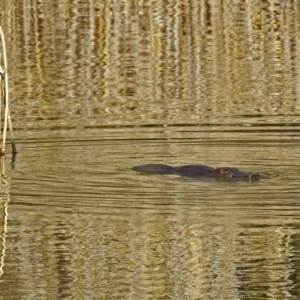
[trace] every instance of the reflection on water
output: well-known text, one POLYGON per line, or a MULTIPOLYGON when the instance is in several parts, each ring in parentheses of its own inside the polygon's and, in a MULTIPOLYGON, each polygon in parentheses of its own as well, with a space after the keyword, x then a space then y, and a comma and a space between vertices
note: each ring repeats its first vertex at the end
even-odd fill
MULTIPOLYGON (((299 141, 299 5, 297 1, 223 1, 193 0, 189 2, 123 1, 46 1, 28 2, 3 0, 0 4, 0 21, 6 35, 9 58, 9 70, 13 116, 19 150, 15 170, 1 174, 0 252, 0 298, 33 299, 57 298, 118 299, 299 299, 299 187, 298 183, 299 141), (142 163, 167 163, 173 165, 201 163, 213 166, 231 166, 268 175, 268 179, 255 182, 221 182, 187 179, 174 176, 142 176, 131 171, 131 167, 142 163)), ((5 158, 8 170, 10 156, 5 158)))
POLYGON ((227 117, 229 123, 233 123, 237 117, 241 118, 257 116, 263 122, 294 122, 298 113, 299 51, 297 45, 299 37, 298 1, 239 2, 194 1, 184 4, 170 3, 142 2, 138 4, 132 1, 97 1, 75 2, 61 1, 33 6, 2 1, 2 25, 7 34, 11 68, 10 73, 12 84, 11 93, 19 113, 25 117, 19 128, 58 126, 106 124, 122 124, 136 122, 151 123, 198 123, 218 117, 227 117))
MULTIPOLYGON (((12 200, 9 209, 9 229, 3 281, 10 282, 13 278, 23 284, 17 288, 20 295, 27 295, 35 287, 40 289, 35 294, 39 299, 44 292, 57 298, 72 297, 78 293, 87 297, 105 299, 127 298, 146 299, 168 298, 183 299, 196 299, 203 294, 208 299, 249 299, 263 298, 286 299, 297 295, 299 289, 298 272, 299 259, 298 242, 300 228, 298 175, 292 167, 300 160, 293 144, 265 146, 234 143, 216 143, 204 138, 198 143, 192 138, 195 128, 190 128, 192 134, 180 133, 182 127, 172 133, 178 139, 168 141, 162 137, 162 130, 157 128, 146 134, 143 128, 127 129, 85 130, 87 136, 101 136, 97 139, 81 141, 71 139, 48 141, 35 146, 35 141, 21 144, 13 177, 12 200), (143 176, 131 171, 132 166, 145 161, 183 164, 193 162, 205 163, 215 166, 226 164, 269 175, 270 179, 254 182, 221 182, 189 179, 173 176, 143 176), (280 165, 281 159, 278 153, 285 157, 284 164, 280 165)), ((237 134, 236 139, 242 138, 244 134, 237 134)))

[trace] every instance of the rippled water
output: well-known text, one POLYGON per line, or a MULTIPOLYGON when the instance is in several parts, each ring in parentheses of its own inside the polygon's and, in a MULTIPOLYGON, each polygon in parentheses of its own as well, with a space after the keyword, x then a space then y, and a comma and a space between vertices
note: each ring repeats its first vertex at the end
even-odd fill
POLYGON ((299 299, 300 245, 299 124, 299 4, 295 1, 276 2, 196 1, 187 2, 137 2, 131 1, 43 2, 1 1, 0 23, 6 33, 9 57, 10 93, 18 156, 12 161, 9 147, 1 163, 0 262, 0 299, 299 299), (172 165, 199 163, 214 166, 230 166, 263 174, 268 178, 255 182, 243 181, 235 182, 189 179, 173 176, 141 175, 131 170, 132 166, 145 163, 166 163, 172 165))

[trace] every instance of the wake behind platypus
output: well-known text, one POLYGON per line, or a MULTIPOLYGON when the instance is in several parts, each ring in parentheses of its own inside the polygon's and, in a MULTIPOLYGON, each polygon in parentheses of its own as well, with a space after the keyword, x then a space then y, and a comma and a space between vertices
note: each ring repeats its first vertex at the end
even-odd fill
POLYGON ((201 165, 187 165, 176 167, 171 166, 163 164, 147 164, 143 165, 139 165, 132 168, 135 171, 143 173, 152 174, 159 174, 163 175, 174 174, 179 175, 184 177, 195 178, 209 178, 232 179, 252 179, 257 180, 261 178, 261 175, 258 173, 249 173, 241 171, 237 168, 225 167, 214 168, 209 166, 201 165))

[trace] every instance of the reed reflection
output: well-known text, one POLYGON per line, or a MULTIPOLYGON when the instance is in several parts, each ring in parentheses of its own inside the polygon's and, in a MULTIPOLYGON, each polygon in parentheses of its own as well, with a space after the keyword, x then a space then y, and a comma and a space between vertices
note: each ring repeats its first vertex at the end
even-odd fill
POLYGON ((209 1, 194 1, 180 5, 174 3, 142 2, 138 4, 131 1, 121 2, 117 1, 107 2, 90 1, 85 3, 65 2, 28 6, 6 4, 10 11, 17 12, 11 19, 4 19, 7 30, 11 34, 10 49, 10 59, 21 68, 13 69, 11 77, 20 88, 12 90, 16 102, 26 99, 26 114, 44 116, 51 115, 62 116, 66 111, 71 115, 101 115, 107 117, 98 122, 113 122, 116 118, 132 122, 143 119, 163 118, 173 122, 181 121, 196 122, 210 115, 248 114, 260 114, 266 111, 296 111, 295 101, 299 62, 297 58, 297 1, 278 2, 274 1, 260 3, 223 1, 216 3, 209 1))

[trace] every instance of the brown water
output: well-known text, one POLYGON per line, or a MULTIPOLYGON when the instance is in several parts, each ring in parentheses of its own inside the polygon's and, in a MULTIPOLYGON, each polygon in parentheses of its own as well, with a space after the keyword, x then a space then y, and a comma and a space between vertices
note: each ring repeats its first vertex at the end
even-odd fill
POLYGON ((9 59, 10 96, 12 115, 19 154, 12 164, 10 146, 1 164, 0 259, 0 299, 300 299, 300 189, 299 184, 300 132, 300 67, 299 1, 139 1, 17 1, 5 0, 0 3, 0 24, 5 32, 9 59), (213 166, 232 166, 266 175, 268 179, 252 182, 223 182, 180 178, 175 176, 143 176, 131 171, 132 166, 145 163, 167 163, 173 165, 201 163, 213 166))

